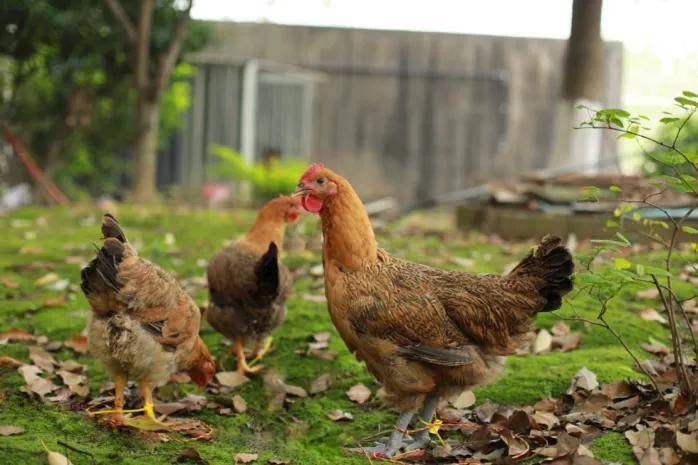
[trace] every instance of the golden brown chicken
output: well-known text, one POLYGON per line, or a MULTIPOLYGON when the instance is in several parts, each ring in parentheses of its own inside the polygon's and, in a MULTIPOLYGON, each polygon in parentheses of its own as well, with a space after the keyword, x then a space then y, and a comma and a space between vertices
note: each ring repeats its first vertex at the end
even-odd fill
POLYGON ((244 237, 216 254, 209 263, 207 271, 209 290, 209 304, 207 318, 212 327, 235 343, 232 350, 237 356, 237 365, 239 373, 255 372, 261 369, 261 364, 253 367, 246 360, 245 347, 251 347, 255 350, 253 363, 261 359, 272 345, 271 333, 283 322, 286 310, 285 305, 292 283, 289 271, 280 261, 279 257, 283 244, 285 224, 296 221, 301 211, 298 200, 290 196, 281 196, 267 203, 260 211, 252 228, 244 237))
POLYGON ((186 371, 194 382, 202 386, 208 384, 215 373, 215 364, 205 344, 199 336, 200 316, 199 308, 171 275, 152 263, 138 256, 114 217, 106 213, 103 218, 101 229, 105 241, 95 257, 82 271, 82 289, 93 309, 88 326, 88 342, 90 353, 100 359, 115 382, 115 405, 113 410, 95 413, 112 413, 111 422, 116 425, 124 423, 156 428, 160 426, 154 417, 152 393, 154 388, 167 382, 171 375, 180 370, 186 371), (137 380, 144 400, 144 408, 127 412, 144 411, 146 419, 135 422, 130 418, 124 418, 124 387, 129 379, 137 380))
POLYGON ((347 179, 315 163, 304 173, 296 192, 306 210, 319 213, 323 232, 323 258, 326 296, 332 320, 346 344, 384 386, 389 400, 402 414, 389 441, 362 450, 390 457, 404 446, 409 450, 423 447, 429 443, 429 432, 425 429, 415 435, 411 444, 403 445, 403 437, 416 410, 423 405, 420 417, 425 422, 431 422, 438 400, 492 379, 502 367, 504 355, 512 354, 527 337, 532 326, 531 318, 538 312, 555 310, 561 306, 561 297, 572 289, 573 260, 558 238, 548 237, 512 271, 505 276, 479 275, 441 270, 399 259, 378 248, 370 222, 360 199, 347 179))

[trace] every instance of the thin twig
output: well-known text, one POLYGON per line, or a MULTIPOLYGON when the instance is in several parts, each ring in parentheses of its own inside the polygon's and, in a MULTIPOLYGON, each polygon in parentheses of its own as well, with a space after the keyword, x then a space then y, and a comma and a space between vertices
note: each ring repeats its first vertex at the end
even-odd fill
POLYGON ((71 445, 64 441, 58 439, 57 444, 75 452, 83 454, 89 456, 92 464, 96 464, 96 460, 94 455, 91 453, 87 451, 83 450, 71 445))

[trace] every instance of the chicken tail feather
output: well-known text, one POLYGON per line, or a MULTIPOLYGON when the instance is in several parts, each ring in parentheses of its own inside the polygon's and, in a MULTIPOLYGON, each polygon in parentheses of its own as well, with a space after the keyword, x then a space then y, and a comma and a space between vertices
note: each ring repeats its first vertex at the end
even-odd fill
POLYGON ((278 248, 274 242, 270 242, 267 252, 260 258, 255 267, 255 275, 257 279, 257 288, 256 297, 259 305, 266 305, 272 302, 279 295, 279 275, 278 252, 278 248))
POLYGON ((102 221, 101 230, 104 238, 114 238, 123 243, 127 242, 126 237, 118 222, 115 217, 108 213, 103 216, 102 221))
POLYGON ((573 258, 567 248, 562 245, 562 241, 559 237, 550 235, 543 238, 538 247, 519 263, 506 278, 530 278, 535 281, 540 294, 546 301, 538 311, 541 312, 552 311, 560 308, 562 304, 562 297, 573 289, 573 282, 571 276, 574 270, 573 258))
POLYGON ((126 236, 115 217, 108 213, 102 217, 101 229, 104 239, 103 246, 97 250, 96 257, 81 271, 81 287, 85 295, 118 292, 121 286, 117 274, 118 266, 129 253, 131 247, 127 245, 126 236))

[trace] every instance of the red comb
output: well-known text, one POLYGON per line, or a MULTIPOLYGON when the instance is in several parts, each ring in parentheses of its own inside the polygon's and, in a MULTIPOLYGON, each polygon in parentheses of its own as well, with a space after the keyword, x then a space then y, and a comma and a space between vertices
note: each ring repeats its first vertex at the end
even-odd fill
POLYGON ((319 163, 312 163, 301 176, 301 180, 307 179, 308 178, 318 171, 324 169, 324 168, 323 164, 319 163))

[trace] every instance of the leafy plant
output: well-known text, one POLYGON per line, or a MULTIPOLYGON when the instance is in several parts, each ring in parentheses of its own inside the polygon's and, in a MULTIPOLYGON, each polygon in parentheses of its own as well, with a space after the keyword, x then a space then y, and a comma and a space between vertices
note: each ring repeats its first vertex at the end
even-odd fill
POLYGON ((265 201, 278 195, 291 193, 295 188, 301 174, 307 166, 307 162, 299 158, 283 157, 271 160, 267 163, 248 163, 240 153, 230 147, 214 145, 211 150, 218 159, 216 163, 209 168, 213 176, 226 178, 232 181, 246 181, 252 184, 256 200, 265 201))
MULTIPOLYGON (((605 327, 618 339, 658 390, 656 382, 651 373, 637 358, 623 341, 620 333, 609 325, 605 317, 610 301, 619 296, 621 290, 629 286, 653 286, 657 291, 659 300, 668 320, 671 332, 671 341, 680 390, 685 399, 694 399, 695 392, 689 372, 685 344, 692 344, 694 353, 698 355, 698 347, 691 323, 683 305, 687 301, 694 299, 695 295, 683 296, 676 290, 675 283, 678 279, 674 265, 679 234, 698 235, 698 230, 685 224, 698 206, 698 151, 695 144, 681 145, 687 139, 682 135, 698 109, 698 93, 686 91, 674 99, 678 113, 665 112, 659 121, 665 128, 659 133, 666 137, 662 140, 650 137, 649 117, 642 115, 633 115, 623 109, 610 109, 594 110, 582 105, 578 107, 589 111, 589 119, 581 123, 579 128, 608 130, 620 133, 619 138, 635 140, 649 161, 661 168, 650 174, 650 181, 657 189, 641 199, 625 198, 622 189, 615 185, 608 189, 617 195, 620 205, 606 226, 619 229, 613 238, 593 241, 596 246, 592 253, 581 257, 585 270, 576 275, 580 292, 586 292, 600 303, 600 310, 596 321, 590 323, 605 327), (633 245, 623 232, 630 221, 639 227, 642 235, 656 243, 662 252, 656 263, 634 263, 624 256, 623 251, 633 245), (678 217, 668 209, 658 205, 655 199, 669 190, 679 191, 695 201, 678 217), (641 214, 645 207, 661 213, 663 220, 653 219, 641 214), (643 146, 646 141, 654 144, 653 150, 649 151, 643 146)), ((586 192, 587 200, 595 201, 599 188, 593 187, 586 192)), ((690 246, 694 256, 698 251, 698 243, 694 240, 690 246)))

